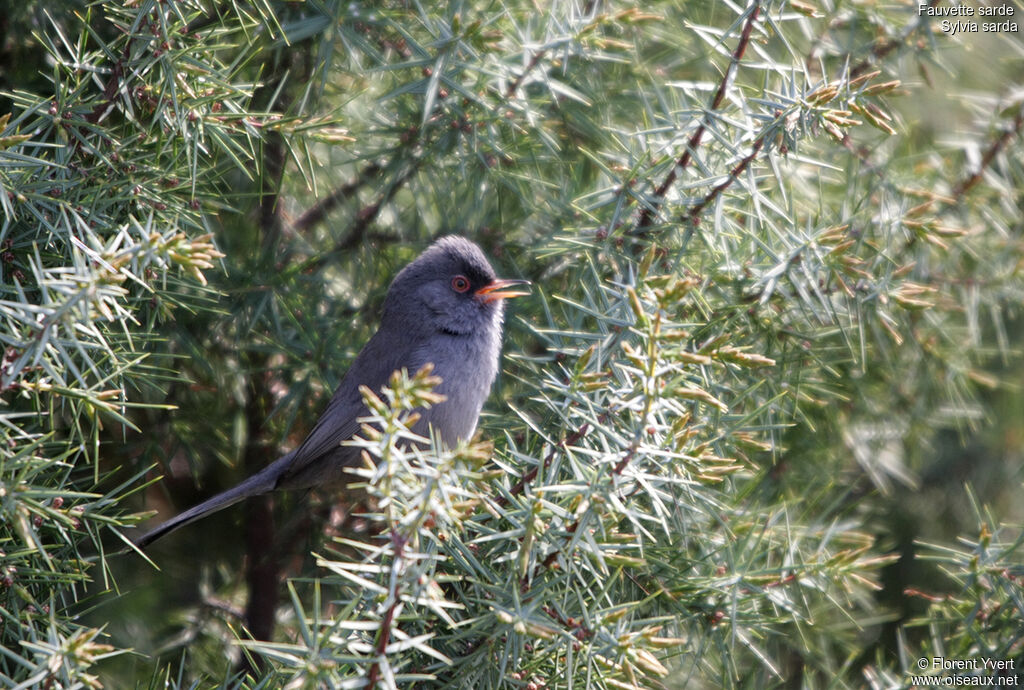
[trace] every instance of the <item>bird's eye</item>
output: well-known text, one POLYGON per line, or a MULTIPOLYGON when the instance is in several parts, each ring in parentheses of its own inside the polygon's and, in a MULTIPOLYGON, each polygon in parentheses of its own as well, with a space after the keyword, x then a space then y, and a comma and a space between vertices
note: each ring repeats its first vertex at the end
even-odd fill
POLYGON ((457 275, 452 278, 451 285, 452 289, 460 293, 466 292, 470 287, 470 281, 464 275, 457 275))

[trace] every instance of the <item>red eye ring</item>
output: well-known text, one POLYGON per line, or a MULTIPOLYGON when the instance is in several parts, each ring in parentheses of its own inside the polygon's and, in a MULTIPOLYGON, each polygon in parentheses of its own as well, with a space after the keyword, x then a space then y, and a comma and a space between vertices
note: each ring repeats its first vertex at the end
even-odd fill
POLYGON ((453 290, 460 293, 464 293, 469 290, 471 284, 468 278, 460 274, 453 277, 451 281, 451 286, 453 290))

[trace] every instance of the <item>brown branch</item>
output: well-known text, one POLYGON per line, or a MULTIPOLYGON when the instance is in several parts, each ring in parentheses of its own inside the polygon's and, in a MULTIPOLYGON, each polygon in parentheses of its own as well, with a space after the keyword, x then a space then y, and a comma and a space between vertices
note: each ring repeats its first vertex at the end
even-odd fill
MULTIPOLYGON (((850 70, 850 79, 855 78, 870 69, 878 61, 882 59, 898 46, 900 42, 888 37, 883 37, 875 41, 870 50, 871 57, 863 60, 850 70)), ((904 36, 904 40, 927 20, 927 15, 921 14, 918 19, 917 24, 914 29, 910 31, 904 36)), ((927 4, 930 7, 934 7, 938 2, 938 0, 930 0, 927 4)))
POLYGON ((261 186, 259 200, 259 225, 262 232, 262 246, 267 255, 272 257, 276 251, 283 224, 280 211, 280 195, 286 164, 286 148, 281 133, 270 131, 263 141, 263 164, 259 182, 261 186))
POLYGON ((394 180, 389 188, 375 201, 368 204, 359 210, 353 223, 344 237, 337 241, 332 248, 306 261, 299 269, 302 272, 314 271, 319 269, 327 263, 331 257, 353 248, 362 241, 373 222, 379 214, 383 206, 390 201, 399 190, 413 175, 417 171, 423 159, 414 159, 405 171, 394 180))
MULTIPOLYGON (((849 70, 848 81, 853 81, 863 76, 901 43, 889 37, 881 37, 876 40, 866 52, 872 57, 862 60, 849 70)), ((856 145, 851 138, 848 133, 844 133, 840 143, 848 152, 856 157, 870 169, 876 169, 877 165, 872 162, 869 149, 863 145, 856 145)), ((815 40, 805 62, 808 72, 817 67, 813 57, 817 46, 824 42, 826 33, 834 24, 830 24, 815 40)), ((915 27, 907 32, 907 37, 916 30, 924 19, 923 15, 915 27)), ((928 7, 934 7, 939 0, 929 0, 928 7)), ((853 56, 847 55, 847 59, 853 56)))
POLYGON ((404 172, 398 176, 378 200, 367 205, 358 212, 355 223, 351 226, 346 237, 336 245, 332 252, 339 252, 356 246, 362 239, 370 225, 375 221, 384 205, 391 201, 400 188, 409 180, 418 169, 422 161, 422 158, 414 158, 404 172))
POLYGON ((543 612, 550 618, 569 631, 572 636, 578 640, 592 638, 595 632, 586 625, 585 620, 565 616, 551 605, 545 605, 541 607, 543 612))
MULTIPOLYGON (((280 562, 273 545, 276 532, 271 497, 264 495, 251 498, 247 503, 244 536, 247 556, 245 572, 248 594, 245 613, 246 626, 250 635, 257 640, 272 640, 275 621, 275 614, 279 598, 280 562)), ((279 212, 282 183, 286 164, 286 148, 280 133, 270 132, 264 142, 258 203, 259 222, 264 256, 274 256, 282 227, 282 220, 279 212)), ((250 431, 242 463, 250 477, 266 465, 266 447, 264 442, 266 411, 272 407, 267 378, 254 373, 268 371, 266 356, 260 356, 253 364, 250 384, 252 392, 244 408, 250 431)), ((240 669, 248 673, 258 674, 257 659, 247 654, 240 663, 240 669)))
MULTIPOLYGON (((1021 106, 1014 118, 1012 125, 998 136, 988 147, 982 157, 977 169, 954 185, 948 198, 934 196, 919 207, 922 211, 926 209, 933 209, 937 203, 941 202, 941 208, 951 208, 963 202, 965 195, 971 191, 983 178, 985 171, 989 168, 996 157, 1010 142, 1015 136, 1019 136, 1024 128, 1024 106, 1021 106)), ((916 236, 911 238, 910 243, 916 241, 916 236)))
MULTIPOLYGON (((259 496, 249 500, 245 533, 246 549, 246 577, 248 592, 246 619, 250 634, 257 640, 272 640, 281 577, 279 556, 274 547, 275 525, 270 496, 259 496)), ((264 261, 276 255, 282 228, 280 205, 283 179, 287 164, 287 148, 281 133, 273 132, 265 138, 257 182, 259 225, 264 261)), ((265 422, 267 411, 272 408, 267 354, 254 353, 248 363, 250 396, 244 408, 250 431, 244 455, 244 465, 250 477, 265 466, 267 453, 265 422)), ((268 57, 265 63, 267 79, 254 95, 255 103, 268 103, 280 96, 286 101, 294 98, 285 78, 293 64, 274 64, 274 57, 268 57)), ((297 83, 304 83, 310 69, 307 61, 297 73, 297 83)), ((249 672, 254 659, 246 655, 241 667, 249 672)), ((301 57, 296 53, 285 58, 297 62, 301 57)))
MULTIPOLYGON (((325 220, 329 212, 354 195, 372 177, 380 173, 386 167, 376 162, 368 165, 359 172, 356 179, 336 189, 326 197, 318 201, 301 215, 292 225, 296 230, 305 231, 325 220)), ((345 239, 339 242, 330 253, 334 253, 355 246, 362 238, 367 228, 377 216, 382 206, 390 200, 398 190, 419 166, 419 159, 415 159, 407 172, 397 180, 381 199, 366 206, 357 213, 355 222, 345 239)), ((504 94, 505 99, 512 97, 530 71, 535 68, 547 53, 546 48, 534 54, 527 65, 508 86, 504 94)))
POLYGON ((302 214, 293 224, 294 229, 301 231, 307 231, 326 219, 331 211, 349 199, 373 177, 380 173, 382 168, 379 163, 374 162, 367 165, 360 171, 355 179, 337 188, 327 196, 319 200, 302 214))
MULTIPOLYGON (((560 551, 556 549, 549 553, 530 577, 532 580, 536 575, 540 568, 550 568, 556 561, 560 551)), ((567 542, 578 529, 580 525, 580 520, 578 517, 567 529, 567 542)), ((525 583, 527 581, 525 577, 523 581, 525 583)))
POLYGON ((113 68, 111 77, 105 86, 103 94, 103 101, 95 106, 91 112, 87 114, 84 118, 87 122, 96 123, 105 112, 114 105, 114 99, 119 88, 124 71, 124 61, 128 58, 132 39, 129 39, 129 42, 124 51, 122 58, 118 59, 113 68))
MULTIPOLYGON (((275 549, 269 547, 274 543, 275 533, 271 496, 261 496, 250 499, 246 504, 245 537, 250 561, 246 570, 246 578, 249 594, 245 613, 246 627, 254 640, 272 640, 278 599, 279 577, 279 565, 275 549)), ((261 460, 266 458, 265 448, 259 454, 261 460)), ((260 462, 256 466, 260 468, 266 463, 260 462)), ((247 462, 247 469, 253 465, 247 462)))
MULTIPOLYGON (((636 455, 638 448, 638 443, 634 442, 624 454, 622 458, 611 470, 611 474, 615 476, 619 476, 636 455)), ((557 559, 560 551, 554 550, 545 558, 534 572, 529 578, 524 577, 520 584, 525 586, 529 579, 533 578, 541 568, 550 568, 557 559)), ((567 535, 569 539, 578 531, 580 524, 580 518, 576 518, 567 528, 567 535)))
POLYGON ((111 76, 105 85, 103 93, 104 101, 96 105, 91 112, 84 117, 87 122, 96 123, 105 112, 114 105, 114 99, 119 89, 124 73, 124 65, 130 59, 132 45, 137 37, 129 35, 126 45, 112 70, 111 76))
POLYGON ((741 174, 749 167, 763 146, 766 134, 762 134, 755 141, 749 154, 740 161, 731 171, 727 179, 709 191, 703 199, 690 209, 688 215, 690 222, 696 224, 702 211, 736 181, 741 174))
POLYGON ((612 470, 612 475, 620 475, 632 460, 635 456, 638 449, 638 442, 634 440, 634 442, 623 456, 623 457, 615 466, 612 470))
POLYGON ((95 124, 109 108, 113 108, 115 97, 121 86, 125 71, 125 64, 130 60, 132 44, 140 37, 129 35, 127 42, 121 56, 115 63, 110 77, 104 87, 103 96, 104 101, 96 105, 84 118, 87 122, 95 124))
MULTIPOLYGON (((590 427, 589 423, 584 423, 581 427, 568 436, 557 443, 548 454, 541 465, 535 466, 524 474, 520 480, 510 488, 509 495, 515 496, 521 494, 529 483, 535 478, 541 468, 546 469, 549 467, 559 449, 573 444, 577 442, 586 434, 590 427)), ((497 504, 502 507, 506 506, 509 502, 509 498, 505 496, 501 496, 496 499, 497 504)))
MULTIPOLYGON (((547 468, 553 460, 558 449, 564 448, 577 442, 586 434, 590 427, 590 422, 583 424, 574 432, 560 441, 556 445, 548 454, 540 465, 536 466, 526 473, 509 491, 509 495, 519 495, 536 476, 541 468, 547 468)), ((611 470, 611 474, 619 476, 636 454, 638 447, 635 442, 627 450, 622 458, 611 470)), ((520 584, 525 587, 540 568, 550 568, 557 558, 559 551, 555 550, 548 555, 529 578, 524 577, 520 584)), ((578 529, 581 521, 577 519, 566 529, 570 538, 578 529)), ((602 424, 609 418, 614 410, 609 410, 598 416, 596 423, 602 424)), ((504 507, 509 503, 509 498, 502 496, 495 501, 498 505, 504 507)))
POLYGON ((535 53, 528 64, 510 84, 504 94, 506 100, 511 98, 521 85, 528 73, 533 70, 540 61, 548 53, 546 48, 535 53))
MULTIPOLYGON (((251 498, 245 504, 244 528, 241 537, 244 541, 246 550, 245 576, 248 595, 245 606, 244 620, 247 633, 255 640, 272 640, 280 585, 278 553, 272 548, 276 532, 273 511, 273 500, 268 494, 251 498)), ((246 444, 242 464, 248 477, 265 467, 268 445, 264 442, 266 411, 271 403, 266 377, 254 377, 250 384, 252 389, 244 408, 249 434, 246 444)), ((259 676, 263 664, 258 657, 246 654, 239 662, 239 671, 259 676)), ((263 355, 250 362, 250 371, 265 370, 267 362, 263 355)))
MULTIPOLYGON (((584 437, 590 428, 590 422, 585 422, 576 430, 558 442, 547 455, 541 464, 532 468, 523 475, 519 481, 510 488, 507 496, 501 496, 496 499, 496 503, 501 507, 507 506, 510 500, 508 496, 521 495, 529 484, 535 478, 541 469, 547 469, 550 465, 559 449, 563 449, 576 443, 584 437)), ((558 552, 554 551, 545 558, 540 567, 549 568, 557 557, 558 552)), ((603 424, 610 416, 613 410, 608 410, 597 417, 596 424, 603 424)), ((579 525, 579 519, 567 528, 570 535, 575 532, 579 525)), ((521 583, 524 587, 528 579, 524 577, 521 583)))
POLYGON ((870 151, 866 146, 855 144, 849 134, 844 131, 843 137, 840 143, 850 154, 856 157, 865 165, 867 170, 875 170, 878 166, 871 160, 870 151))
POLYGON ((988 148, 982 158, 977 170, 972 174, 957 184, 952 191, 952 196, 959 199, 980 182, 984 174, 1000 151, 1005 148, 1012 138, 1020 134, 1024 125, 1024 106, 1022 106, 1014 119, 1012 126, 1001 134, 988 148))
MULTIPOLYGON (((539 466, 535 466, 524 474, 520 480, 509 489, 508 496, 516 496, 522 494, 526 487, 537 475, 540 469, 545 469, 549 467, 559 449, 575 444, 586 435, 590 428, 590 423, 586 422, 571 434, 559 441, 539 466)), ((612 410, 608 410, 597 417, 596 424, 602 424, 612 415, 612 410)), ((501 496, 496 499, 496 503, 502 507, 507 506, 509 502, 509 497, 501 496)))
POLYGON ((760 1, 756 0, 751 8, 736 48, 733 53, 731 63, 722 78, 709 106, 696 129, 688 141, 685 149, 660 185, 656 189, 651 203, 644 207, 637 222, 634 233, 642 233, 653 223, 654 217, 659 211, 668 190, 678 177, 687 168, 700 145, 706 131, 712 112, 718 109, 724 97, 728 85, 747 49, 754 25, 760 13, 760 1))
MULTIPOLYGON (((326 258, 342 251, 353 248, 362 240, 369 227, 379 214, 382 207, 391 200, 404 183, 417 171, 422 161, 422 158, 413 158, 412 162, 404 173, 395 180, 382 197, 360 209, 353 224, 344 238, 337 243, 332 249, 303 269, 315 268, 326 262, 326 258)), ((293 224, 295 230, 306 231, 325 220, 329 212, 351 197, 373 177, 389 166, 374 162, 369 164, 358 174, 356 179, 336 189, 304 212, 293 224)), ((548 52, 545 48, 535 53, 526 66, 508 86, 503 95, 509 100, 521 85, 528 73, 534 69, 548 52)))
MULTIPOLYGON (((366 687, 372 690, 376 687, 380 679, 381 667, 380 659, 385 655, 390 639, 395 614, 400 600, 396 584, 394 591, 390 591, 391 603, 386 611, 379 630, 375 648, 376 658, 370 667, 367 677, 366 687)), ((391 536, 395 550, 392 567, 397 569, 403 556, 406 539, 393 530, 391 536)))

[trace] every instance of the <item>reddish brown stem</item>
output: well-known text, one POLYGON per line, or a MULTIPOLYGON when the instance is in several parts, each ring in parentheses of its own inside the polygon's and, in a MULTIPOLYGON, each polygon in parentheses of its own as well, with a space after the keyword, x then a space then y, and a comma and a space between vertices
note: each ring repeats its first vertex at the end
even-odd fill
POLYGON ((527 74, 534 69, 547 52, 546 50, 540 50, 533 55, 530 61, 520 74, 510 84, 506 90, 504 95, 506 100, 511 98, 521 85, 527 74))
POLYGON ((1024 106, 1018 112, 1011 127, 1005 131, 991 144, 982 157, 980 164, 975 172, 957 184, 952 191, 952 196, 958 199, 964 195, 980 182, 984 174, 1000 151, 1009 143, 1011 139, 1020 134, 1024 125, 1024 106))
MULTIPOLYGON (((325 220, 329 212, 356 193, 370 178, 380 173, 384 167, 377 163, 371 163, 358 174, 357 179, 340 187, 316 203, 299 217, 293 226, 298 230, 307 230, 325 220)), ((378 215, 382 206, 388 202, 419 166, 418 158, 406 173, 397 180, 382 198, 363 207, 356 215, 356 220, 345 239, 336 246, 335 251, 352 247, 361 240, 369 226, 378 215)), ((532 56, 528 64, 507 87, 504 95, 506 99, 510 98, 521 85, 527 74, 536 67, 546 54, 547 50, 540 50, 532 56)))
MULTIPOLYGON (((375 648, 376 658, 370 667, 367 677, 367 687, 371 690, 376 687, 380 679, 381 667, 380 659, 385 655, 390 639, 395 615, 399 601, 398 591, 390 591, 392 600, 382 619, 375 648)), ((401 566, 406 540, 396 532, 392 531, 391 539, 394 546, 393 567, 397 568, 401 566)))
MULTIPOLYGON (((852 79, 857 77, 869 70, 872 66, 887 55, 901 43, 888 37, 884 37, 875 41, 870 50, 871 57, 860 62, 850 71, 850 78, 852 79)), ((929 0, 926 6, 933 7, 938 3, 938 0, 929 0)), ((927 20, 925 16, 920 16, 918 20, 918 25, 927 20)))
POLYGON ((325 220, 329 212, 351 197, 364 185, 381 171, 381 166, 377 163, 370 163, 359 172, 356 179, 337 188, 326 197, 317 201, 314 205, 303 213, 294 223, 294 228, 299 231, 306 231, 325 220))
POLYGON ((689 139, 686 147, 666 177, 656 189, 651 203, 644 207, 640 214, 634 233, 642 234, 652 224, 661 207, 668 190, 689 165, 705 134, 712 112, 718 109, 724 98, 728 85, 747 49, 754 25, 760 13, 760 2, 755 2, 751 9, 744 26, 737 46, 733 53, 731 63, 722 78, 707 110, 696 129, 689 139))
MULTIPOLYGON (((559 449, 564 448, 577 442, 586 434, 590 427, 589 423, 584 423, 581 427, 565 438, 558 442, 554 448, 550 451, 541 464, 527 471, 517 483, 510 488, 509 494, 514 496, 522 493, 527 485, 536 477, 540 469, 549 467, 559 449)), ((499 506, 505 507, 510 500, 506 497, 501 495, 496 500, 499 506)), ((597 421, 602 422, 607 415, 605 412, 597 421)))
POLYGON ((104 101, 96 105, 92 111, 83 118, 90 123, 95 123, 99 120, 103 113, 113 106, 113 101, 118 89, 124 70, 123 63, 127 59, 132 39, 130 39, 128 45, 125 49, 123 57, 116 62, 113 68, 111 77, 105 86, 103 94, 104 101))
MULTIPOLYGON (((621 460, 612 468, 611 473, 614 475, 620 475, 636 455, 637 447, 634 443, 626 452, 621 460)), ((553 551, 542 561, 540 567, 549 568, 556 561, 559 551, 553 551)), ((567 528, 567 532, 570 537, 578 530, 580 523, 578 518, 567 528)), ((524 577, 524 583, 526 582, 524 577)))
POLYGON ((624 455, 622 459, 618 462, 612 470, 613 475, 620 475, 628 465, 636 454, 637 448, 637 443, 634 443, 624 455))
POLYGON ((710 191, 703 199, 690 209, 688 215, 691 222, 696 223, 703 210, 723 192, 735 182, 738 178, 751 164, 763 146, 765 134, 761 134, 755 141, 749 154, 745 157, 731 170, 728 178, 710 191))

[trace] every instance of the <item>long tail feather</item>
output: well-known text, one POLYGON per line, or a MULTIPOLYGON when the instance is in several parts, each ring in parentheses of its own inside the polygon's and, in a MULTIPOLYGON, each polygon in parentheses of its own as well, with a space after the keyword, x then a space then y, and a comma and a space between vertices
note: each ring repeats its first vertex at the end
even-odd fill
POLYGON ((281 472, 287 467, 292 458, 292 454, 288 454, 234 487, 218 494, 170 519, 135 540, 136 547, 144 548, 169 533, 173 531, 252 496, 262 495, 275 489, 281 472))

